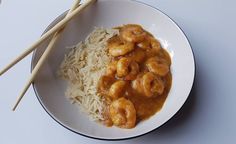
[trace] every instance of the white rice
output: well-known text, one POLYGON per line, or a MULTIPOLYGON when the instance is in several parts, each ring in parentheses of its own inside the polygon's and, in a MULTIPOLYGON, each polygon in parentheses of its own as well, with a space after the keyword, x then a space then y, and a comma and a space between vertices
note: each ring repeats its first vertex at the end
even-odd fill
POLYGON ((110 57, 108 56, 106 47, 108 39, 117 34, 118 34, 118 30, 110 29, 99 28, 95 28, 95 30, 86 38, 84 42, 80 42, 75 46, 71 47, 69 53, 65 55, 65 57, 61 65, 58 73, 60 77, 68 81, 68 87, 65 94, 72 102, 78 104, 84 112, 88 114, 92 120, 104 120, 102 113, 104 109, 104 99, 98 95, 97 90, 97 85, 98 81, 102 74, 104 74, 106 67, 110 61, 110 57))

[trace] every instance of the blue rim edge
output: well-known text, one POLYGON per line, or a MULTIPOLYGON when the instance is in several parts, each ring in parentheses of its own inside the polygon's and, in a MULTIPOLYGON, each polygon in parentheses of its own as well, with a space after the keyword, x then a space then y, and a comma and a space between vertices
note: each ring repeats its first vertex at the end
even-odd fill
MULTIPOLYGON (((169 119, 161 125, 158 127, 150 131, 143 134, 142 134, 135 136, 126 138, 112 139, 107 139, 94 137, 80 133, 74 130, 73 130, 60 122, 60 121, 53 117, 47 109, 42 103, 40 99, 36 89, 35 86, 34 82, 32 83, 33 89, 37 98, 39 102, 43 108, 48 114, 49 116, 62 126, 70 131, 85 137, 94 139, 98 140, 115 141, 127 140, 137 138, 148 134, 155 131, 156 130, 160 128, 170 121, 182 108, 185 104, 191 92, 194 85, 194 83, 196 75, 196 65, 194 52, 192 48, 191 44, 187 36, 183 30, 181 28, 172 18, 162 11, 155 7, 151 5, 147 4, 146 3, 135 0, 130 0, 136 2, 137 2, 144 5, 148 6, 162 13, 170 19, 179 29, 183 34, 185 37, 187 41, 190 46, 193 57, 194 65, 194 76, 192 85, 187 98, 179 110, 169 119)), ((34 57, 35 59, 36 49, 33 53, 31 60, 31 67, 30 71, 32 72, 33 68, 34 68, 33 63, 34 57)), ((56 21, 61 16, 66 14, 66 12, 64 12, 64 13, 58 16, 54 21, 56 21)), ((44 32, 44 33, 49 29, 49 25, 44 32)))

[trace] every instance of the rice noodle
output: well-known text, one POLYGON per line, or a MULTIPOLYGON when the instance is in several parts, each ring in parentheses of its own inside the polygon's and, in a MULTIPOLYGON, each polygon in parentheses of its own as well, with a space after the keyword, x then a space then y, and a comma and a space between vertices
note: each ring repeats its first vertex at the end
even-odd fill
POLYGON ((99 28, 95 28, 95 30, 86 38, 84 42, 80 42, 74 46, 69 48, 70 50, 68 54, 66 54, 58 72, 59 76, 64 79, 68 81, 68 86, 65 94, 70 100, 71 98, 72 103, 78 104, 82 109, 82 110, 88 114, 92 120, 104 120, 102 113, 104 109, 105 103, 104 99, 98 95, 97 90, 97 84, 99 79, 104 72, 111 59, 108 55, 106 46, 107 44, 107 40, 118 33, 118 30, 110 29, 99 28))

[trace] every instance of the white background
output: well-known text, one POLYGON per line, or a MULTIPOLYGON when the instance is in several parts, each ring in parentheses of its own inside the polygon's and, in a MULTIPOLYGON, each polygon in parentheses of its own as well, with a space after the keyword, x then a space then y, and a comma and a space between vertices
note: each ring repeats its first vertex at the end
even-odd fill
MULTIPOLYGON (((187 102, 181 110, 166 124, 157 130, 147 135, 135 139, 118 142, 108 142, 86 138, 73 133, 56 123, 43 109, 36 98, 33 90, 31 87, 20 104, 16 112, 12 112, 11 108, 26 81, 30 74, 30 66, 31 56, 29 56, 4 75, 0 77, 0 144, 21 144, 25 143, 44 144, 49 144, 53 143, 60 144, 83 144, 94 143, 98 144, 107 143, 122 143, 141 144, 145 143, 172 144, 187 144, 232 143, 236 143, 236 92, 236 87, 235 83, 236 79, 236 49, 235 45, 236 31, 235 27, 236 23, 235 17, 236 11, 235 7, 236 3, 234 0, 141 0, 144 2, 158 8, 174 19, 187 35, 194 51, 197 65, 195 84, 192 92, 187 102)), ((69 8, 74 0, 33 0, 2 0, 0 7, 0 70, 26 48, 40 37, 41 34, 50 22, 56 17, 69 8)))

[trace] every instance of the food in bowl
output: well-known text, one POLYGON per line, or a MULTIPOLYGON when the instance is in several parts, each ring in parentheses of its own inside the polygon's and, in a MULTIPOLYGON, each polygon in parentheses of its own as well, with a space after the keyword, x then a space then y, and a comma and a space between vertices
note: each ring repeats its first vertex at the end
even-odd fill
POLYGON ((172 77, 170 68, 171 64, 171 59, 167 51, 161 47, 160 42, 150 33, 143 29, 140 25, 132 24, 128 24, 111 29, 97 28, 88 36, 84 42, 80 42, 76 46, 72 47, 70 51, 65 57, 59 69, 59 75, 70 83, 69 84, 65 95, 70 98, 72 102, 80 105, 81 107, 92 119, 100 122, 107 126, 111 126, 114 125, 121 128, 134 128, 139 122, 149 118, 161 109, 170 90, 172 81, 172 77))

